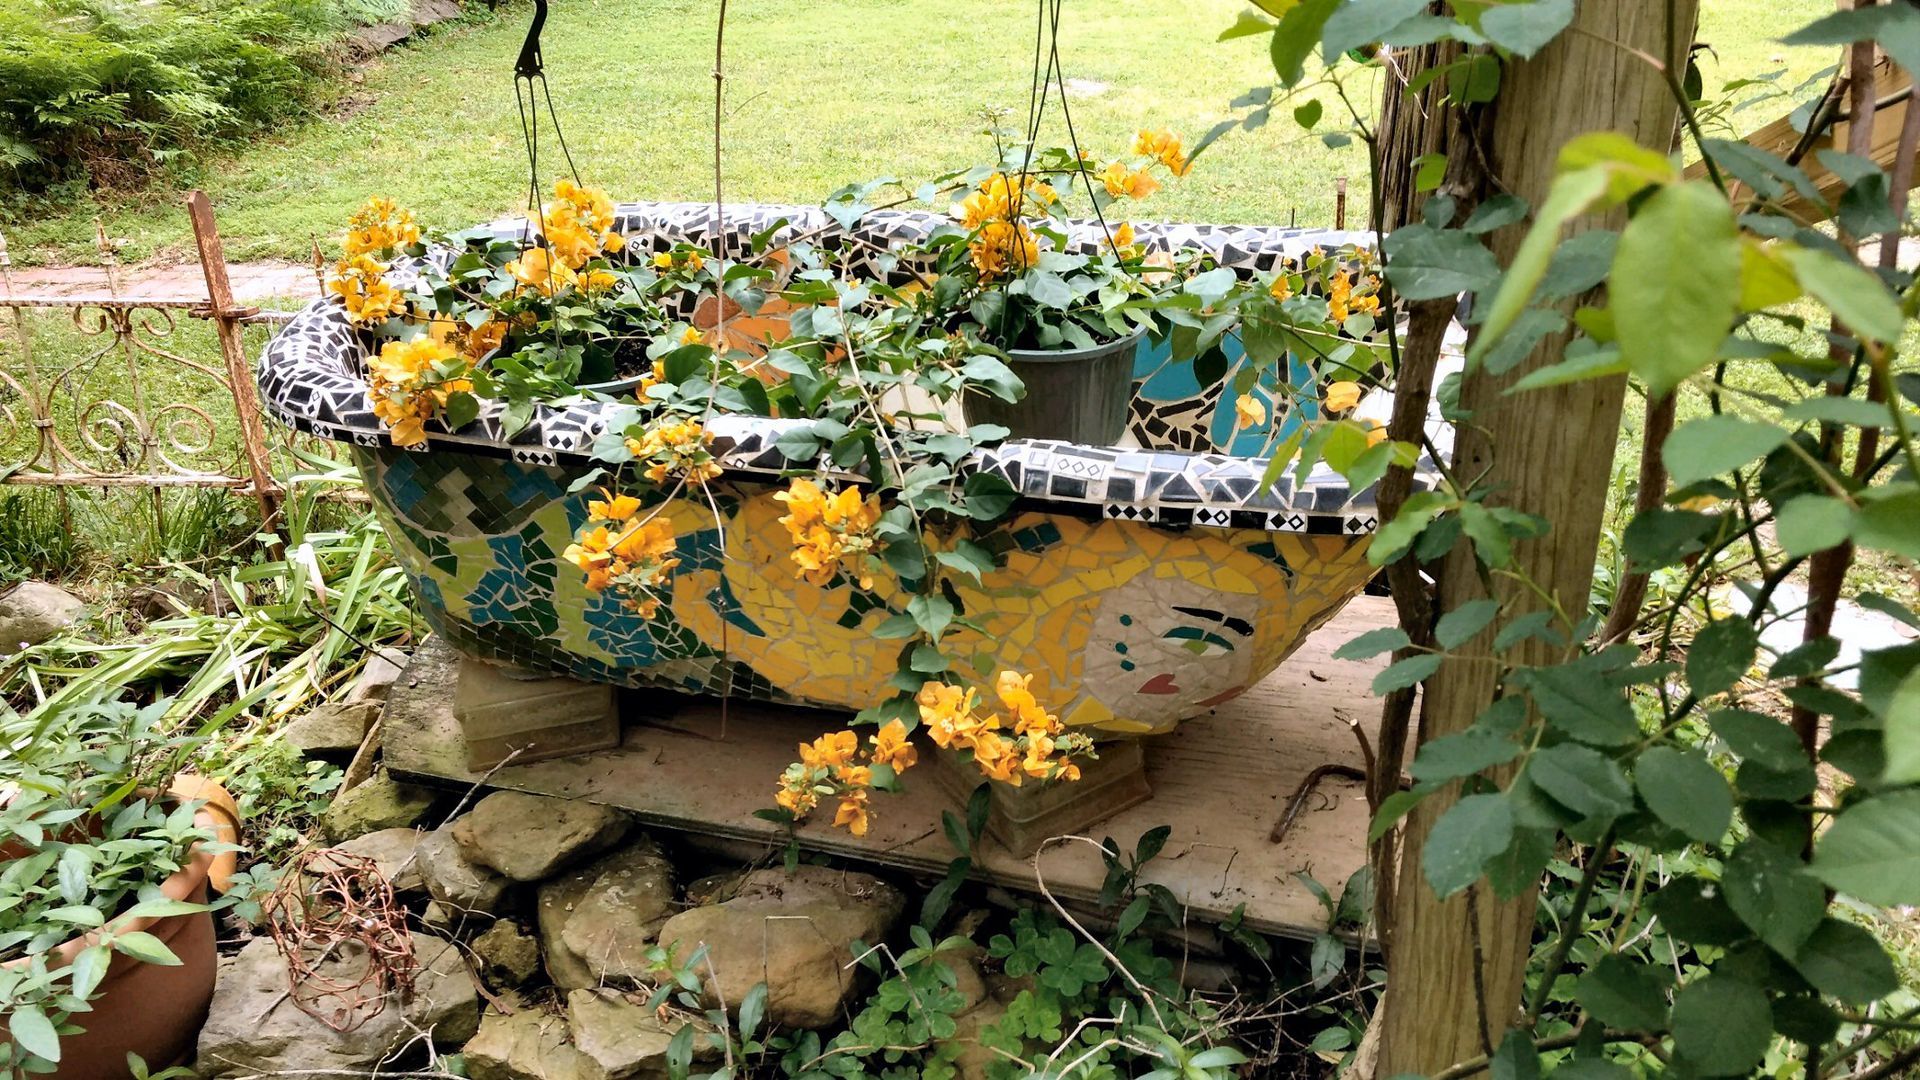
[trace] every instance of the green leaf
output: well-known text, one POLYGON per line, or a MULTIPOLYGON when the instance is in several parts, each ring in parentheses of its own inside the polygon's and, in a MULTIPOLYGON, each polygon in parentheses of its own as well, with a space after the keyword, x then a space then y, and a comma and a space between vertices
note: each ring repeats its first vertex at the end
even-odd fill
POLYGON ((1863 497, 1863 504, 1855 515, 1851 531, 1855 542, 1861 547, 1883 551, 1908 559, 1920 560, 1920 531, 1912 524, 1920 519, 1920 489, 1909 488, 1904 490, 1870 489, 1863 497))
POLYGON ((1371 688, 1374 695, 1381 696, 1417 685, 1433 675, 1442 665, 1444 657, 1438 654, 1420 654, 1397 661, 1374 677, 1371 688))
POLYGON ((1729 332, 1739 302, 1741 257, 1738 230, 1729 201, 1709 184, 1697 181, 1671 184, 1648 198, 1621 233, 1609 279, 1609 294, 1623 360, 1646 384, 1650 397, 1665 395, 1686 378, 1712 364, 1729 332))
POLYGON ((948 660, 938 648, 930 644, 922 643, 915 646, 910 655, 909 664, 912 671, 922 674, 936 674, 948 670, 948 660))
POLYGON ((1775 771, 1784 771, 1806 766, 1807 758, 1806 751, 1793 731, 1777 719, 1745 710, 1730 709, 1714 712, 1707 720, 1715 733, 1741 758, 1775 771))
MULTIPOLYGON (((1527 201, 1508 193, 1501 193, 1492 196, 1474 208, 1462 226, 1462 230, 1477 235, 1491 232, 1525 219, 1528 209, 1527 201)), ((1508 272, 1510 277, 1513 272, 1511 267, 1508 272)))
POLYGON ((969 516, 977 520, 994 520, 1004 515, 1012 506, 1017 497, 1017 492, 1005 478, 996 473, 976 472, 968 475, 963 485, 964 502, 969 516))
POLYGON ((1761 1063, 1772 1036, 1772 1018, 1767 996, 1757 987, 1726 975, 1711 975, 1691 981, 1676 994, 1672 1010, 1672 1023, 1675 1055, 1699 1076, 1744 1076, 1761 1063))
POLYGON ((57 1032, 54 1026, 37 1005, 19 1005, 14 1008, 9 1019, 9 1031, 13 1041, 30 1054, 54 1063, 60 1062, 61 1049, 57 1032))
POLYGON ((1699 877, 1687 876, 1669 881, 1664 887, 1654 891, 1650 901, 1650 909, 1665 930, 1681 941, 1694 945, 1725 946, 1745 939, 1749 932, 1727 904, 1724 889, 1699 877))
POLYGON ((1478 29, 1496 45, 1520 56, 1530 58, 1568 26, 1574 14, 1574 0, 1532 0, 1532 2, 1507 3, 1488 9, 1479 20, 1478 29))
POLYGON ((1639 736, 1639 725, 1624 694, 1613 687, 1595 687, 1592 675, 1582 664, 1555 666, 1524 671, 1526 688, 1542 715, 1551 726, 1584 743, 1602 746, 1621 746, 1633 741, 1639 736))
POLYGON ((1427 838, 1422 857, 1423 874, 1433 891, 1443 899, 1463 890, 1481 877, 1486 863, 1503 852, 1511 840, 1514 824, 1511 806, 1502 794, 1480 794, 1463 798, 1439 817, 1427 838))
POLYGON ((1303 75, 1305 62, 1320 42, 1324 25, 1344 0, 1301 0, 1286 10, 1274 32, 1270 45, 1270 57, 1280 82, 1289 87, 1298 83, 1303 75))
POLYGON ((1784 253, 1803 287, 1832 310, 1833 316, 1859 335, 1883 342, 1898 342, 1904 321, 1897 301, 1877 275, 1861 266, 1817 249, 1793 248, 1784 253))
POLYGON ((1433 790, 1422 785, 1415 788, 1393 792, 1383 800, 1369 828, 1368 844, 1375 843, 1383 836, 1433 790))
POLYGON ((1484 769, 1511 761, 1520 754, 1522 747, 1508 736, 1474 728, 1428 741, 1420 747, 1410 768, 1411 775, 1419 783, 1436 783, 1476 774, 1484 769))
POLYGON ((1659 1031, 1665 1027, 1667 1018, 1666 981, 1659 968, 1616 954, 1609 954, 1600 958, 1575 984, 1574 999, 1596 1019, 1607 1026, 1632 1030, 1659 1031))
POLYGON ((1899 978, 1891 960, 1873 933, 1859 926, 1828 916, 1804 943, 1795 959, 1795 969, 1820 992, 1854 1005, 1865 1005, 1887 996, 1900 988, 1899 978))
POLYGON ((1622 544, 1630 562, 1638 569, 1652 570, 1678 563, 1688 555, 1704 550, 1704 539, 1718 523, 1718 518, 1698 512, 1657 507, 1637 514, 1622 533, 1622 544))
POLYGON ((1329 58, 1336 57, 1358 47, 1379 41, 1401 23, 1426 10, 1428 0, 1350 0, 1325 20, 1321 42, 1323 51, 1329 58))
POLYGON ((1323 116, 1324 107, 1318 99, 1310 99, 1293 110, 1293 115, 1299 125, 1304 129, 1311 130, 1323 116))
POLYGON ((1438 299, 1484 288, 1499 278, 1500 269, 1492 253, 1471 234, 1458 230, 1437 230, 1421 222, 1396 229, 1385 239, 1386 273, 1396 292, 1406 300, 1438 299))
POLYGON ((1235 22, 1220 34, 1215 40, 1220 42, 1269 33, 1275 28, 1275 23, 1263 17, 1256 11, 1244 8, 1236 17, 1235 22))
POLYGON ((1591 748, 1574 743, 1564 743, 1538 751, 1527 763, 1528 774, 1534 785, 1558 803, 1586 818, 1612 819, 1633 809, 1632 789, 1624 772, 1616 762, 1591 748))
POLYGON ((115 951, 141 961, 159 966, 179 966, 182 962, 163 942, 149 933, 140 930, 113 935, 110 944, 115 951))
POLYGON ((1750 670, 1755 661, 1759 641, 1758 632, 1751 623, 1739 617, 1728 617, 1714 621, 1701 629, 1687 650, 1686 671, 1692 693, 1703 698, 1729 689, 1750 670))
POLYGON ((1662 458, 1676 487, 1683 487, 1730 472, 1766 455, 1785 442, 1790 435, 1787 429, 1778 425, 1721 414, 1694 419, 1681 425, 1673 431, 1662 448, 1662 458))
POLYGON ((111 949, 104 945, 96 945, 81 951, 72 964, 69 973, 69 990, 74 996, 89 1001, 105 976, 112 957, 111 949))
POLYGON ((1499 611, 1499 602, 1491 599, 1480 599, 1463 604, 1442 616, 1434 627, 1435 640, 1442 648, 1449 649, 1455 648, 1465 643, 1485 628, 1499 611))
POLYGON ((1661 820, 1690 838, 1705 844, 1718 843, 1731 825, 1733 798, 1723 774, 1699 751, 1657 746, 1644 752, 1635 765, 1635 785, 1643 802, 1661 820))
POLYGON ((1819 882, 1806 872, 1798 859, 1785 854, 1763 839, 1748 839, 1725 862, 1722 879, 1728 905, 1761 940, 1782 955, 1792 959, 1823 918, 1827 898, 1819 882))
POLYGON ((1885 772, 1883 779, 1890 784, 1906 784, 1920 782, 1920 668, 1910 672, 1902 679, 1888 699, 1883 721, 1884 733, 1885 772))
POLYGON ((1832 548, 1844 542, 1850 533, 1854 510, 1843 500, 1831 496, 1807 494, 1791 498, 1776 510, 1776 536, 1785 554, 1796 557, 1832 548))
POLYGON ((1405 632, 1398 627, 1380 627, 1365 632, 1342 644, 1332 655, 1335 660, 1363 660, 1411 645, 1411 640, 1405 632))
POLYGON ((1539 1054, 1529 1033, 1516 1028, 1507 1030, 1497 1051, 1489 1063, 1489 1074, 1492 1080, 1540 1080, 1539 1054))
POLYGON ((1833 888, 1867 902, 1887 906, 1920 904, 1920 790, 1905 790, 1871 798, 1848 808, 1820 838, 1811 867, 1813 873, 1833 888))

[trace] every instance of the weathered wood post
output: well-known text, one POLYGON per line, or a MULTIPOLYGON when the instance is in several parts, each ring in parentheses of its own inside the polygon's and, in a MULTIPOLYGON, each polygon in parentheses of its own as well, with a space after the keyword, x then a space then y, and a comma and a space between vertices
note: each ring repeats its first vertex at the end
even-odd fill
MULTIPOLYGON (((1494 379, 1482 372, 1465 380, 1460 397, 1475 423, 1461 430, 1454 467, 1464 475, 1488 474, 1498 502, 1542 516, 1553 526, 1548 536, 1515 546, 1516 563, 1570 610, 1585 610, 1625 389, 1624 378, 1577 383, 1507 398, 1502 392, 1513 380, 1560 357, 1569 336, 1549 335, 1518 368, 1494 379)), ((1571 27, 1533 59, 1507 65, 1486 148, 1488 166, 1504 187, 1538 207, 1553 180, 1558 150, 1569 138, 1595 130, 1618 130, 1663 153, 1670 147, 1678 110, 1662 75, 1634 50, 1682 65, 1695 25, 1697 0, 1591 0, 1580 4, 1571 27)), ((1441 903, 1418 873, 1425 838, 1452 798, 1428 798, 1408 817, 1387 990, 1379 1076, 1431 1073, 1484 1052, 1515 1019, 1534 923, 1535 895, 1504 903, 1480 888, 1441 903)), ((1494 672, 1489 665, 1448 664, 1426 685, 1422 739, 1463 731, 1492 698, 1494 672)), ((1439 587, 1443 611, 1481 594, 1469 553, 1460 547, 1446 562, 1439 587)), ((1511 260, 1523 230, 1495 233, 1491 246, 1503 264, 1511 260)), ((1543 662, 1545 654, 1533 654, 1522 662, 1543 662)))

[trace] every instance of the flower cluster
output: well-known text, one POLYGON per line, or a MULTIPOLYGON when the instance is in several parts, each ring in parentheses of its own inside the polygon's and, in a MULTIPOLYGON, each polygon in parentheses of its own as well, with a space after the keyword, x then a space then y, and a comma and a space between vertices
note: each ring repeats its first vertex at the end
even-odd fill
POLYGON ((411 212, 398 206, 390 198, 374 197, 348 218, 348 231, 343 242, 344 253, 348 258, 373 253, 390 253, 397 249, 420 243, 421 232, 411 212))
POLYGON ((1152 131, 1140 130, 1136 135, 1132 148, 1134 154, 1153 158, 1168 169, 1173 175, 1184 177, 1191 171, 1191 159, 1184 155, 1182 141, 1165 128, 1152 131))
POLYGON ((614 228, 615 216, 613 203, 603 191, 582 187, 563 177, 555 182, 555 198, 542 206, 539 223, 546 250, 552 252, 568 269, 579 270, 592 260, 620 250, 625 240, 614 228))
POLYGON ((370 255, 362 253, 348 257, 337 264, 328 282, 329 290, 340 296, 351 321, 361 325, 377 324, 396 316, 405 316, 409 306, 406 295, 383 279, 389 266, 370 255))
POLYGON ((711 434, 695 419, 667 414, 655 420, 638 436, 625 439, 627 449, 643 467, 644 476, 655 484, 663 484, 672 479, 685 479, 689 484, 700 485, 720 475, 723 471, 711 452, 711 434))
POLYGON ((1328 288, 1330 318, 1336 323, 1343 323, 1352 314, 1376 315, 1380 309, 1380 302, 1377 294, 1380 283, 1378 275, 1368 275, 1366 281, 1356 290, 1353 274, 1344 268, 1332 275, 1328 288))
POLYGON ((378 324, 396 316, 405 316, 409 309, 407 296, 384 279, 391 259, 399 249, 420 243, 421 232, 411 213, 385 198, 375 196, 351 215, 342 244, 345 257, 337 264, 327 284, 330 291, 340 296, 351 321, 363 325, 378 324))
POLYGON ((589 502, 589 519, 562 557, 585 572, 587 588, 597 593, 613 587, 641 618, 652 618, 661 602, 662 590, 679 559, 672 556, 677 542, 671 522, 659 514, 637 519, 641 502, 632 496, 603 492, 607 498, 589 502))
POLYGON ((430 334, 409 340, 385 342, 380 353, 369 361, 369 396, 374 414, 389 426, 395 445, 415 445, 425 440, 424 422, 439 414, 454 393, 471 393, 470 365, 445 337, 430 334))
POLYGON ((997 673, 994 692, 1004 713, 978 713, 976 689, 937 682, 923 684, 917 699, 920 716, 935 743, 944 749, 966 750, 986 777, 1018 787, 1024 778, 1076 780, 1081 776, 1076 757, 1094 757, 1092 740, 1082 733, 1066 733, 1058 718, 1044 709, 1029 689, 1031 676, 1008 670, 997 673))
POLYGON ((1059 199, 1054 189, 1042 179, 1029 175, 1020 182, 998 171, 987 178, 955 207, 954 214, 972 234, 968 243, 971 260, 983 279, 990 279, 1021 271, 1037 262, 1039 255, 1038 241, 1026 220, 1042 217, 1059 199))
POLYGON ((855 836, 865 836, 871 820, 870 793, 875 783, 875 768, 884 769, 895 775, 917 764, 918 754, 902 721, 895 719, 884 725, 862 747, 860 738, 852 729, 830 733, 798 746, 800 760, 789 765, 779 778, 776 803, 799 819, 806 817, 824 796, 839 798, 833 825, 845 827, 855 836))
POLYGON ((795 546, 790 556, 796 567, 796 575, 819 587, 829 584, 842 568, 858 580, 862 588, 872 588, 872 564, 877 553, 874 530, 882 515, 878 495, 862 498, 858 489, 851 487, 829 494, 811 479, 795 477, 787 491, 775 493, 774 498, 787 504, 790 512, 778 520, 786 527, 795 546))

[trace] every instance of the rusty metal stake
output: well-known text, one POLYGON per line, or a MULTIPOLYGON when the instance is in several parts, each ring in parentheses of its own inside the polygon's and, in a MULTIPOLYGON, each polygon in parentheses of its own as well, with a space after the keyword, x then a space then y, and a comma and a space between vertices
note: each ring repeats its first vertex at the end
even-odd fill
POLYGON ((1346 225, 1346 211, 1348 180, 1344 175, 1336 179, 1335 229, 1344 229, 1346 225))
MULTIPOLYGON (((207 314, 215 323, 240 427, 241 439, 262 516, 262 532, 278 534, 283 493, 273 475, 252 377, 245 356, 241 321, 255 310, 235 306, 222 247, 208 196, 197 188, 188 195, 186 203, 209 296, 207 314)), ((280 557, 281 542, 275 540, 271 546, 274 558, 280 557)))

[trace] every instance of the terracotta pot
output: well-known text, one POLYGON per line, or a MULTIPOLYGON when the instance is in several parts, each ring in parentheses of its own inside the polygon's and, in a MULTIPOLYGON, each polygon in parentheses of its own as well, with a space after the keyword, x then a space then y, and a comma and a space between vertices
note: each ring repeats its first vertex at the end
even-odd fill
MULTIPOLYGON (((153 1071, 186 1061, 192 1054, 213 993, 216 967, 215 928, 210 912, 157 918, 119 919, 109 925, 120 931, 146 931, 162 941, 182 962, 177 966, 158 966, 115 953, 89 1012, 74 1014, 71 1020, 87 1030, 61 1038, 61 1059, 53 1080, 113 1080, 129 1076, 127 1054, 138 1053, 153 1071)), ((184 867, 161 884, 167 898, 199 903, 227 887, 236 868, 235 852, 209 853, 196 849, 184 867)), ((198 776, 180 775, 168 789, 168 795, 184 800, 205 800, 195 817, 197 826, 211 830, 220 842, 236 842, 241 818, 234 800, 220 785, 198 776)), ((99 940, 99 930, 56 946, 48 967, 59 971, 99 940)))

